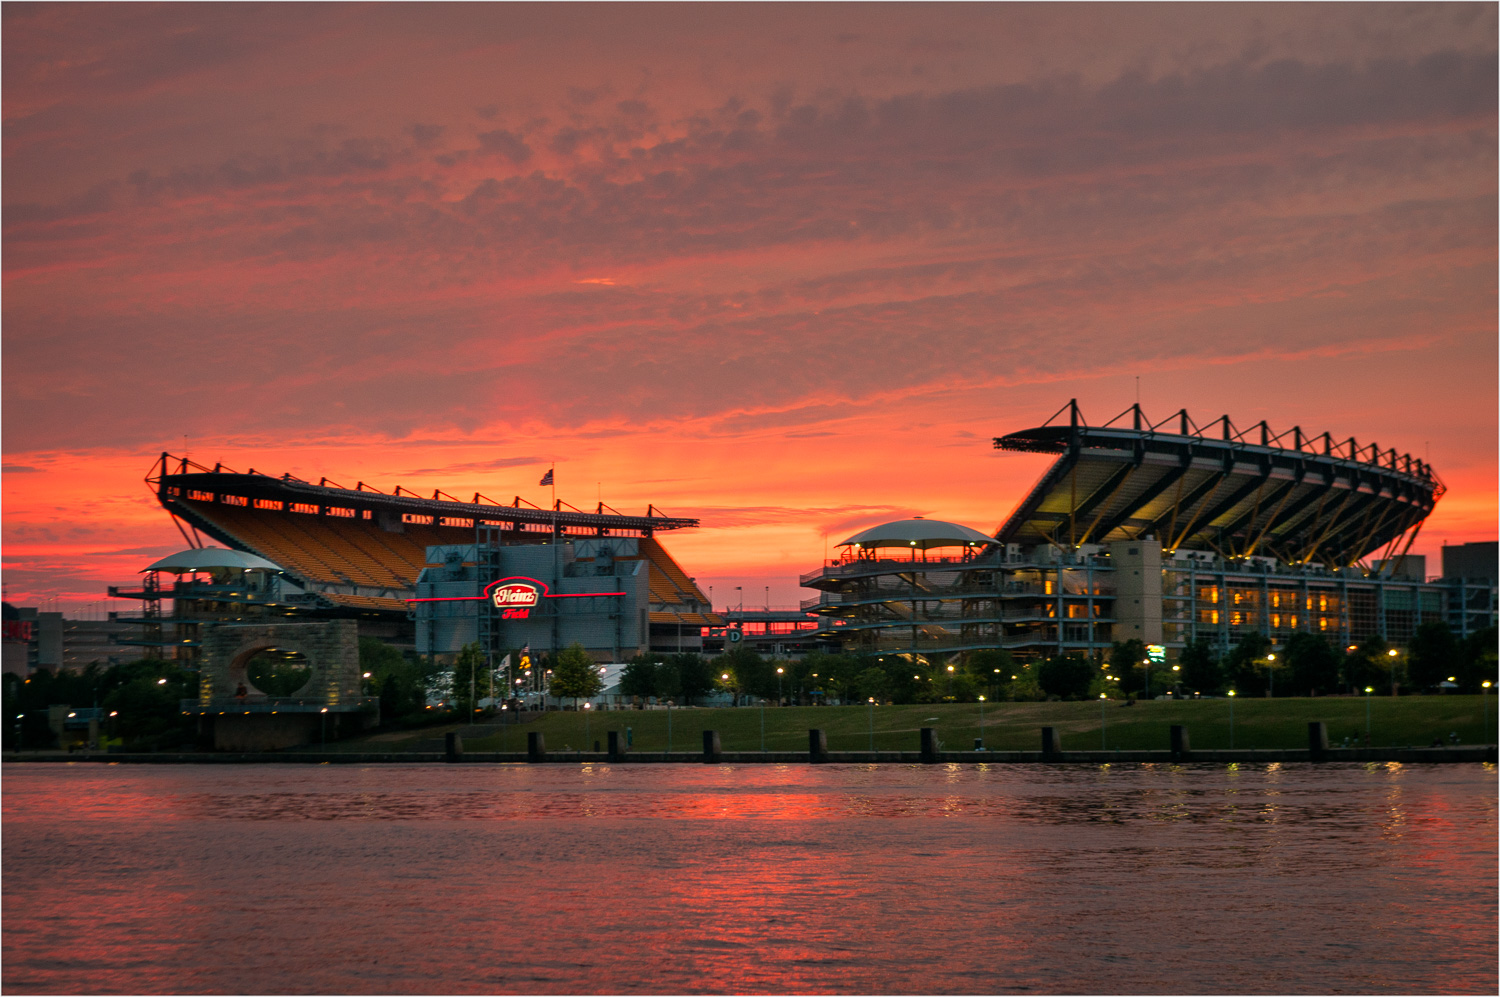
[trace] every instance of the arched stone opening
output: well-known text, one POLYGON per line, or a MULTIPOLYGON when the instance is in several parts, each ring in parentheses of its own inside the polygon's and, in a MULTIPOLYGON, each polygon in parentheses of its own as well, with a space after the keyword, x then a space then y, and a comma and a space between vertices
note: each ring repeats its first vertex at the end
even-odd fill
POLYGON ((237 697, 243 688, 246 699, 287 698, 308 697, 316 682, 318 670, 314 661, 295 646, 261 641, 240 649, 234 656, 228 670, 228 682, 237 697))

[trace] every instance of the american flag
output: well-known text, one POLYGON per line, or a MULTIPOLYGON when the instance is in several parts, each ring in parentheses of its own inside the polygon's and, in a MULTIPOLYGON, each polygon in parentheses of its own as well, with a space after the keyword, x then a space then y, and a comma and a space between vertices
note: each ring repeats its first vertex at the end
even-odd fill
POLYGON ((554 481, 554 469, 549 469, 542 478, 539 483, 540 486, 545 486, 552 485, 554 481))

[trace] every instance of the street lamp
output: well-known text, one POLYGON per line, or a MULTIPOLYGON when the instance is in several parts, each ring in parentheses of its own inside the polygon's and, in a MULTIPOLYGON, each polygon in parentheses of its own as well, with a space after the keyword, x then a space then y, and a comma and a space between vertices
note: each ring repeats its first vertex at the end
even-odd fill
POLYGON ((869 732, 869 750, 874 753, 873 726, 873 707, 875 703, 874 697, 868 697, 869 732))
POLYGON ((1267 698, 1274 698, 1274 677, 1273 664, 1275 660, 1275 653, 1267 653, 1268 688, 1267 698))
POLYGON ((984 705, 986 697, 983 695, 978 695, 979 709, 979 749, 984 751, 984 737, 983 728, 984 722, 983 715, 984 705))
POLYGON ((1387 655, 1392 659, 1390 663, 1391 687, 1391 693, 1392 697, 1396 697, 1396 669, 1398 653, 1397 649, 1393 648, 1388 650, 1387 655))
POLYGON ((1483 714, 1483 722, 1486 730, 1488 731, 1488 722, 1487 691, 1492 687, 1492 681, 1486 680, 1481 683, 1481 694, 1483 714))
POLYGON ((1107 750, 1106 727, 1106 705, 1108 697, 1106 693, 1101 692, 1099 696, 1101 704, 1101 750, 1107 750))
POLYGON ((1229 746, 1232 751, 1234 747, 1234 716, 1233 705, 1236 692, 1234 689, 1230 689, 1227 694, 1229 698, 1229 746))
POLYGON ((778 707, 782 706, 782 678, 784 670, 782 666, 778 666, 776 672, 778 679, 778 707))
POLYGON ((1373 686, 1366 686, 1365 690, 1367 702, 1367 718, 1366 747, 1370 747, 1371 735, 1371 713, 1370 709, 1371 697, 1373 690, 1373 686))

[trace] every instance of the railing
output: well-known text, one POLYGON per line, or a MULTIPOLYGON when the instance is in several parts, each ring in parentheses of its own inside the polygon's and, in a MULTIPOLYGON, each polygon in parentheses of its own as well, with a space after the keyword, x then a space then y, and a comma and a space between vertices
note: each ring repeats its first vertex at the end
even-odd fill
POLYGON ((1101 555, 1086 555, 1063 553, 1049 559, 1040 559, 1027 555, 991 555, 975 558, 930 558, 926 560, 861 558, 846 560, 828 560, 818 569, 799 576, 799 583, 805 587, 820 579, 854 577, 859 575, 886 574, 963 569, 968 570, 1000 569, 1009 566, 1033 566, 1045 571, 1055 571, 1059 569, 1079 569, 1089 567, 1107 569, 1113 569, 1112 559, 1101 555))
MULTIPOLYGON (((880 589, 862 592, 828 592, 803 601, 800 606, 801 611, 812 611, 822 608, 878 604, 886 602, 908 603, 913 601, 944 600, 967 598, 983 599, 987 598, 1000 599, 1017 596, 1040 596, 1050 601, 1057 598, 1059 593, 1046 591, 1043 585, 1012 583, 1000 587, 975 585, 933 586, 923 589, 880 589)), ((1102 589, 1095 593, 1063 591, 1062 598, 1073 599, 1093 598, 1110 599, 1117 597, 1115 591, 1102 589)))
POLYGON ((923 652, 982 647, 1013 647, 1031 644, 1056 644, 1058 638, 1046 630, 1037 629, 1000 636, 972 637, 955 636, 942 638, 920 637, 914 642, 908 634, 902 636, 897 633, 865 632, 849 643, 853 648, 864 651, 890 652, 903 651, 923 652))

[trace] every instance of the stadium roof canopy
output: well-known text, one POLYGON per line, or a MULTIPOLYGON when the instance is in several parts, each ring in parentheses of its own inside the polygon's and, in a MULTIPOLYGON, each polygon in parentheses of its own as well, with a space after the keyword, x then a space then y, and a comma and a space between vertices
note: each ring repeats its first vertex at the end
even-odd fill
POLYGON ((266 559, 248 552, 211 546, 199 548, 189 548, 159 560, 145 568, 141 572, 165 571, 179 574, 217 569, 283 571, 280 566, 266 559))
POLYGON ((1350 438, 1336 443, 1328 433, 1309 437, 1298 426, 1277 434, 1263 421, 1240 431, 1226 415, 1201 427, 1183 410, 1152 424, 1136 404, 1102 426, 1088 426, 1074 399, 1043 425, 994 439, 995 449, 1059 455, 996 533, 999 542, 1069 546, 1156 537, 1165 550, 1210 549, 1229 559, 1268 554, 1290 563, 1320 562, 1336 566, 1350 565, 1384 547, 1388 558, 1405 539, 1404 553, 1446 488, 1425 462, 1350 438))
POLYGON ((178 513, 182 500, 215 501, 226 495, 245 500, 258 508, 304 507, 323 510, 330 506, 354 511, 430 517, 434 521, 502 522, 513 529, 535 528, 556 529, 564 533, 625 530, 649 535, 655 532, 698 527, 698 519, 662 515, 650 506, 644 516, 623 515, 600 502, 597 511, 578 510, 559 500, 554 509, 543 509, 523 502, 517 495, 512 504, 503 505, 476 492, 472 501, 463 501, 436 489, 430 499, 397 485, 392 493, 385 493, 361 481, 352 490, 323 478, 316 484, 286 474, 275 476, 251 470, 242 474, 216 463, 212 469, 163 452, 146 481, 157 489, 160 502, 171 512, 178 513))
POLYGON ((943 547, 987 546, 995 542, 992 538, 978 531, 962 525, 943 521, 914 518, 887 523, 864 530, 841 542, 837 546, 858 546, 864 549, 895 547, 924 550, 943 547))

